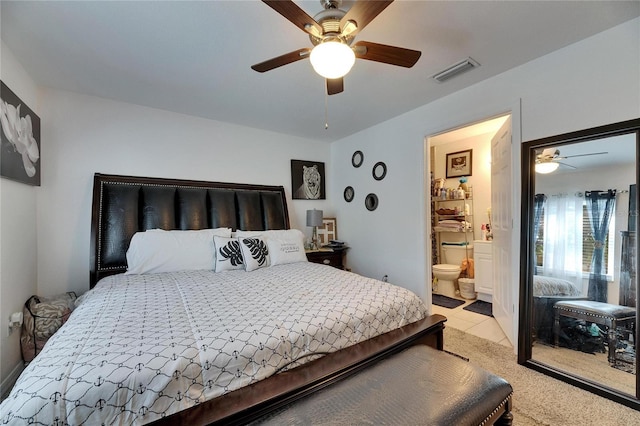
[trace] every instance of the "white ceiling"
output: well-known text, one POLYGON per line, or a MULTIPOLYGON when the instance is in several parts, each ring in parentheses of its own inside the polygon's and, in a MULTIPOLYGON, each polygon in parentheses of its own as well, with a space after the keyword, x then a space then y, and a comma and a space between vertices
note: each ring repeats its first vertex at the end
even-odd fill
POLYGON ((592 140, 583 141, 564 145, 559 145, 555 148, 560 151, 560 157, 570 157, 565 159, 560 160, 561 164, 556 174, 578 172, 583 173, 590 170, 605 169, 613 170, 617 167, 624 167, 633 166, 636 162, 636 137, 635 133, 625 134, 601 139, 597 138, 592 140), (584 155, 586 154, 598 154, 596 155, 584 155))
MULTIPOLYGON (((260 1, 1 1, 1 37, 37 84, 257 128, 319 140, 333 141, 362 130, 640 15, 640 1, 395 1, 358 35, 356 39, 394 45, 422 51, 422 57, 413 68, 407 69, 359 59, 345 81, 345 92, 328 98, 329 129, 325 130, 325 88, 323 79, 314 73, 307 59, 261 74, 249 69, 252 64, 311 45, 306 34, 260 1), (480 67, 445 83, 437 83, 430 76, 469 56, 480 62, 480 67)), ((311 16, 322 10, 319 0, 295 1, 311 16)), ((353 3, 345 1, 344 9, 353 3)))

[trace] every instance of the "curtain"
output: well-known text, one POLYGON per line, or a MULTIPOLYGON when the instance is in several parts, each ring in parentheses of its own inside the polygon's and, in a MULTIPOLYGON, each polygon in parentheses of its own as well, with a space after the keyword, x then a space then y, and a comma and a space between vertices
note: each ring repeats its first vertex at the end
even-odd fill
POLYGON ((567 280, 575 284, 577 288, 582 289, 582 225, 584 198, 579 194, 571 194, 563 193, 551 195, 547 198, 544 207, 544 229, 543 250, 544 256, 542 270, 543 275, 567 280))
POLYGON ((533 236, 534 240, 537 239, 540 225, 540 220, 546 198, 547 198, 545 194, 536 194, 534 198, 534 231, 533 236))
POLYGON ((606 275, 603 274, 604 252, 605 239, 608 233, 610 220, 611 216, 614 212, 616 191, 611 189, 607 191, 589 191, 585 193, 591 229, 595 241, 591 264, 588 289, 588 296, 589 300, 601 302, 607 302, 607 282, 606 275))

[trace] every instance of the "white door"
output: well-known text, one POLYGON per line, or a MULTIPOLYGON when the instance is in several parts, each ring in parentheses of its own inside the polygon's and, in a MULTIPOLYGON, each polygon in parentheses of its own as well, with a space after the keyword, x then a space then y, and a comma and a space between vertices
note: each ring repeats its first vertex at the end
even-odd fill
POLYGON ((512 198, 513 190, 511 154, 512 150, 511 117, 509 117, 491 141, 491 191, 492 227, 493 239, 492 247, 493 267, 493 314, 509 341, 514 345, 513 320, 514 316, 513 291, 513 286, 519 284, 511 279, 512 273, 512 234, 513 230, 512 211, 512 198))

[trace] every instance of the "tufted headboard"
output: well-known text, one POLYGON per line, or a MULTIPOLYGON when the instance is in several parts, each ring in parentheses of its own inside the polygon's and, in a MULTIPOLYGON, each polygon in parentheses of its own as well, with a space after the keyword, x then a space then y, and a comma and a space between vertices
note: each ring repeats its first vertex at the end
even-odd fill
POLYGON ((290 224, 283 186, 272 186, 171 179, 110 175, 96 173, 94 178, 91 227, 90 287, 93 288, 100 279, 106 276, 126 271, 126 254, 131 238, 136 232, 159 228, 166 230, 192 230, 222 227, 245 230, 289 229, 290 224))

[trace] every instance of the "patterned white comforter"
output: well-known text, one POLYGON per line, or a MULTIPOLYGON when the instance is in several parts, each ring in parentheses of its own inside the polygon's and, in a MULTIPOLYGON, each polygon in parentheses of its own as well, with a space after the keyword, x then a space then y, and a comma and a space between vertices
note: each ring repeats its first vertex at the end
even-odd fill
POLYGON ((416 295, 402 288, 322 265, 304 262, 259 269, 253 272, 231 271, 218 273, 203 271, 141 275, 117 275, 103 279, 95 288, 84 295, 70 319, 49 341, 42 352, 29 364, 0 408, 0 424, 143 424, 268 377, 295 360, 304 363, 316 358, 305 355, 335 351, 423 318, 427 309, 416 295))

